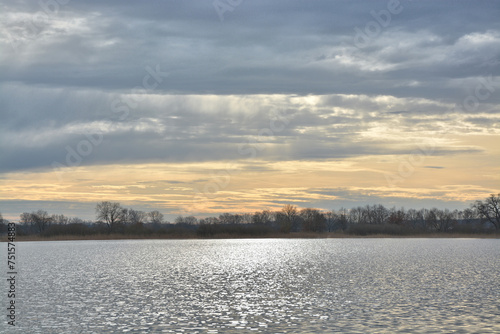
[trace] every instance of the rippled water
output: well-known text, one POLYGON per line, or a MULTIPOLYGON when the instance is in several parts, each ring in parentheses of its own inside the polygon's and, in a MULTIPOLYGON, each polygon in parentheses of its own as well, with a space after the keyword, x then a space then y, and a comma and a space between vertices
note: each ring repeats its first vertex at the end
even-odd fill
MULTIPOLYGON (((16 243, 21 260, 18 284, 18 333, 267 333, 368 333, 372 332, 435 333, 447 332, 466 333, 500 333, 500 240, 462 239, 250 239, 246 240, 171 240, 30 242, 16 243)), ((16 332, 2 324, 3 332, 16 332)))

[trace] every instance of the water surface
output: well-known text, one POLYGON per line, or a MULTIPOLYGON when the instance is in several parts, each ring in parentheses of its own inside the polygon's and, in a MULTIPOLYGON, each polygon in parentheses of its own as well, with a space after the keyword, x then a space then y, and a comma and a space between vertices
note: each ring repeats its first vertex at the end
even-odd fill
MULTIPOLYGON (((476 239, 248 239, 244 240, 163 240, 17 242, 21 268, 18 283, 18 333, 306 333, 384 333, 472 333, 500 333, 500 240, 476 239)), ((2 243, 2 257, 5 258, 6 245, 2 243)))

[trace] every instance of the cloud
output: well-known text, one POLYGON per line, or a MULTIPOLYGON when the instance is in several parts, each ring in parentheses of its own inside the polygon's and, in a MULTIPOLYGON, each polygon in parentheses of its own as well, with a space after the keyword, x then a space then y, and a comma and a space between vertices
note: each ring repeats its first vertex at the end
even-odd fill
MULTIPOLYGON (((346 95, 310 96, 270 95, 217 96, 213 95, 146 95, 144 104, 128 110, 127 117, 121 120, 111 107, 114 98, 129 99, 130 95, 87 91, 83 92, 70 90, 63 93, 58 89, 44 89, 27 102, 23 94, 9 94, 12 90, 6 89, 3 112, 8 122, 1 125, 2 167, 4 171, 34 168, 52 168, 54 163, 70 166, 78 165, 160 161, 180 162, 253 159, 290 160, 338 159, 352 156, 403 154, 413 151, 419 142, 424 143, 426 138, 420 138, 423 130, 436 139, 442 131, 464 133, 480 133, 487 129, 495 130, 497 123, 477 123, 478 119, 440 112, 435 115, 433 111, 452 107, 443 103, 428 100, 387 96, 346 95), (413 108, 432 110, 428 115, 415 112, 400 113, 399 110, 413 108), (15 111, 21 109, 20 113, 14 117, 15 111), (102 105, 97 106, 95 101, 101 101, 102 105), (41 111, 29 114, 36 108, 41 111)), ((477 148, 442 141, 433 149, 435 155, 480 152, 477 148)), ((28 87, 18 86, 18 90, 31 91, 28 87)))
POLYGON ((158 64, 171 75, 158 89, 164 92, 234 94, 276 93, 317 94, 341 93, 386 94, 390 91, 399 96, 453 96, 454 90, 446 87, 446 81, 452 78, 466 78, 478 74, 499 76, 498 67, 489 62, 500 57, 498 49, 499 24, 496 19, 500 9, 488 2, 470 8, 432 4, 425 5, 402 1, 402 13, 392 16, 390 23, 371 39, 368 47, 358 48, 354 43, 357 28, 363 30, 368 22, 375 21, 369 11, 386 10, 386 1, 357 3, 317 1, 313 7, 302 1, 292 5, 285 1, 269 2, 255 1, 238 7, 222 24, 211 4, 190 2, 174 5, 165 3, 148 6, 139 6, 132 2, 118 2, 86 4, 70 3, 46 20, 39 33, 23 40, 17 53, 10 49, 9 40, 23 35, 11 28, 21 25, 26 30, 26 21, 41 8, 10 4, 7 8, 6 33, 1 42, 6 52, 0 63, 4 82, 20 81, 29 84, 99 88, 109 90, 125 90, 136 86, 144 75, 144 67, 158 64), (353 49, 349 60, 338 57, 344 48, 353 49), (446 25, 437 17, 447 16, 446 25))
MULTIPOLYGON (((0 28, 0 172, 14 174, 19 171, 45 173, 63 166, 82 167, 163 164, 185 164, 198 180, 208 178, 190 164, 241 164, 243 170, 264 173, 272 171, 274 164, 291 162, 338 163, 360 159, 404 159, 420 148, 433 146, 426 166, 443 166, 449 172, 451 166, 431 159, 445 158, 464 164, 479 157, 489 167, 496 152, 491 144, 500 132, 500 66, 500 6, 497 2, 479 1, 473 3, 400 1, 401 10, 384 23, 381 18, 388 5, 388 1, 262 1, 244 1, 220 21, 211 1, 155 2, 147 5, 118 1, 72 1, 53 9, 42 8, 39 2, 1 2, 3 19, 0 28), (489 136, 481 142, 477 136, 489 136)), ((483 175, 495 175, 495 170, 485 171, 483 175)), ((137 193, 142 188, 126 188, 137 193)), ((160 181, 169 178, 158 174, 160 181)), ((187 185, 170 183, 181 188, 187 185)))

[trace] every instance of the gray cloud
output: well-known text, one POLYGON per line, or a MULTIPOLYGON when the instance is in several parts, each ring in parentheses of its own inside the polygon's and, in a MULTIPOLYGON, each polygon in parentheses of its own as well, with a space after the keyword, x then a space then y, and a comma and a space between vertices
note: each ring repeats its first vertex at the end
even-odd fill
MULTIPOLYGON (((351 93, 413 95, 453 96, 454 90, 442 85, 450 78, 465 78, 479 75, 498 75, 499 68, 487 61, 500 58, 498 39, 500 5, 490 2, 456 5, 401 1, 402 12, 391 16, 390 23, 371 39, 367 47, 355 48, 356 28, 364 30, 367 23, 375 20, 370 13, 371 9, 377 12, 387 9, 387 1, 373 2, 317 1, 313 6, 304 1, 291 4, 285 1, 268 2, 256 1, 245 3, 226 15, 228 19, 220 23, 210 2, 157 3, 149 6, 139 5, 133 2, 81 3, 74 1, 65 6, 46 23, 46 28, 32 39, 27 38, 16 55, 9 47, 0 65, 5 82, 16 81, 57 86, 98 87, 105 89, 131 89, 142 79, 144 66, 159 64, 172 75, 159 89, 167 92, 240 94, 257 93, 351 93), (353 50, 350 65, 337 60, 330 61, 341 53, 342 44, 353 50), (404 86, 404 81, 418 81, 421 86, 404 86), (473 36, 483 36, 474 42, 473 36)), ((9 21, 23 22, 20 14, 33 15, 38 8, 10 4, 9 21)))
MULTIPOLYGON (((32 20, 40 9, 39 3, 1 3, 5 17, 2 24, 0 65, 1 171, 35 168, 49 168, 54 161, 65 164, 69 147, 74 150, 93 133, 103 134, 102 143, 92 146, 92 152, 80 160, 82 165, 118 162, 240 160, 249 157, 238 153, 240 146, 253 141, 267 143, 257 152, 258 158, 271 160, 340 158, 371 154, 406 154, 413 146, 395 147, 399 139, 366 137, 366 133, 381 127, 414 133, 421 131, 479 132, 483 129, 498 131, 500 35, 500 6, 497 2, 479 1, 474 3, 401 1, 401 13, 392 15, 390 22, 361 47, 356 47, 357 27, 363 31, 369 22, 377 22, 370 13, 387 9, 387 1, 348 2, 344 1, 245 1, 220 22, 211 1, 157 2, 147 5, 129 1, 71 1, 44 20, 32 20), (147 69, 157 67, 168 74, 124 117, 113 108, 114 101, 133 98, 133 88, 143 84, 147 69), (483 79, 492 76, 494 92, 468 112, 471 116, 464 119, 454 107, 476 92, 483 79), (277 109, 289 120, 284 128, 267 137, 258 136, 263 129, 268 129, 277 109), (293 101, 311 95, 323 95, 313 104, 293 101), (274 94, 284 94, 282 99, 273 99, 274 94)), ((475 147, 436 147, 435 154, 479 152, 475 147)))
POLYGON ((445 167, 439 166, 424 166, 424 168, 437 169, 442 169, 445 167))

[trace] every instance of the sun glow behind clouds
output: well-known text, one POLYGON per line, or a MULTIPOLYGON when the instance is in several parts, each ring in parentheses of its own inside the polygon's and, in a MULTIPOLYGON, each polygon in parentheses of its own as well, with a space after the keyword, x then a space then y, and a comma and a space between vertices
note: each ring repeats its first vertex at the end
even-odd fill
POLYGON ((98 131, 104 139, 84 161, 84 166, 50 171, 7 172, 3 180, 3 200, 38 201, 98 202, 104 200, 118 201, 132 206, 136 203, 172 214, 217 214, 225 212, 250 212, 264 208, 275 209, 286 203, 329 209, 347 203, 355 203, 354 198, 367 198, 371 202, 394 203, 393 198, 400 198, 400 205, 410 206, 412 202, 438 197, 443 201, 466 202, 482 198, 495 190, 497 165, 490 158, 500 153, 494 144, 498 139, 497 115, 483 112, 474 116, 457 113, 443 114, 440 110, 452 108, 451 104, 423 99, 401 98, 385 95, 376 96, 335 94, 326 96, 260 95, 239 96, 193 95, 153 95, 142 96, 144 109, 135 110, 128 119, 118 122, 91 117, 69 123, 46 122, 43 127, 3 131, 2 137, 20 150, 33 147, 40 149, 69 138, 98 131), (131 157, 120 163, 111 163, 106 160, 114 155, 121 160, 124 155, 131 157), (188 156, 183 155, 197 146, 205 148, 199 154, 188 156), (410 108, 425 109, 428 113, 410 112, 410 108))
POLYGON ((400 205, 437 196, 442 200, 466 202, 482 198, 495 190, 497 165, 490 158, 500 153, 495 144, 499 138, 496 114, 486 113, 468 114, 432 112, 424 113, 404 111, 415 107, 433 111, 453 107, 445 103, 423 99, 360 95, 296 96, 282 94, 246 96, 184 95, 148 95, 142 98, 147 109, 134 110, 128 119, 118 122, 91 117, 69 123, 46 122, 42 127, 23 128, 15 131, 8 129, 2 133, 3 142, 9 142, 20 150, 34 147, 38 150, 72 136, 79 140, 86 133, 98 130, 104 139, 84 161, 84 166, 64 169, 4 173, 2 200, 90 202, 111 200, 130 205, 137 203, 173 214, 216 214, 229 211, 250 212, 264 208, 275 209, 288 202, 303 206, 314 206, 329 209, 354 198, 370 198, 372 202, 383 202, 394 197, 402 199, 400 205), (110 163, 107 159, 114 155, 131 157, 120 163, 110 163), (183 155, 196 147, 205 147, 199 154, 188 156, 183 155), (273 125, 272 120, 282 120, 273 125))
POLYGON ((500 83, 499 71, 500 7, 496 2, 448 6, 435 2, 402 2, 402 11, 360 45, 356 44, 357 30, 379 22, 372 16, 387 7, 387 1, 347 2, 297 1, 291 7, 288 1, 249 1, 227 14, 225 22, 219 22, 210 2, 157 2, 154 7, 133 2, 111 0, 106 2, 61 4, 46 20, 32 21, 43 8, 36 2, 12 2, 2 5, 4 19, 0 24, 0 181, 2 185, 0 211, 6 218, 32 209, 33 200, 48 203, 93 203, 103 200, 121 201, 124 205, 163 210, 164 214, 201 214, 274 208, 286 203, 327 209, 369 203, 414 207, 466 203, 499 191, 500 83), (75 168, 51 170, 51 166, 71 165, 75 168), (67 159, 71 152, 80 152, 80 159, 67 159), (16 212, 8 206, 14 201, 21 201, 16 212), (117 112, 117 102, 127 112, 117 112))
MULTIPOLYGON (((499 179, 491 174, 497 167, 489 165, 488 154, 476 154, 474 160, 466 159, 468 155, 442 156, 422 155, 414 165, 411 175, 404 175, 402 182, 395 185, 387 184, 386 173, 398 174, 402 162, 410 160, 411 156, 397 155, 378 155, 319 161, 235 161, 188 163, 120 164, 78 167, 61 170, 31 173, 10 173, 3 175, 1 200, 92 202, 107 200, 119 201, 127 205, 141 203, 152 209, 159 209, 172 214, 219 214, 225 212, 251 212, 262 209, 277 209, 285 203, 293 203, 300 206, 319 206, 323 203, 347 203, 353 198, 370 198, 374 201, 390 203, 396 197, 407 203, 438 197, 445 201, 467 202, 482 198, 496 190, 490 186, 499 179), (436 170, 427 166, 440 166, 436 170), (471 183, 462 183, 467 178, 471 183)), ((484 144, 485 148, 498 151, 489 136, 475 137, 474 144, 484 144)))

